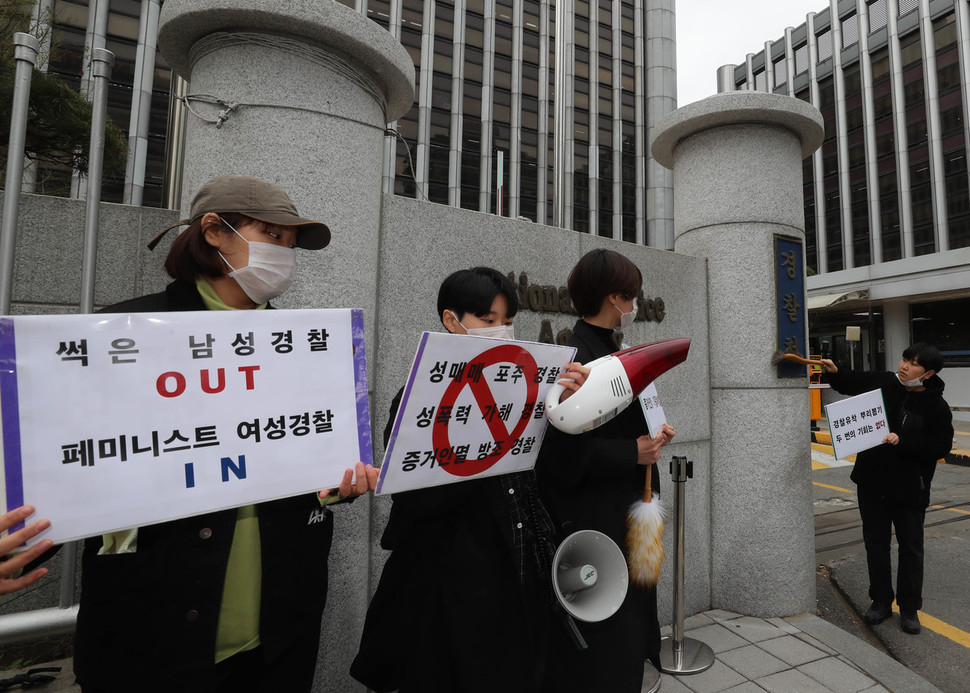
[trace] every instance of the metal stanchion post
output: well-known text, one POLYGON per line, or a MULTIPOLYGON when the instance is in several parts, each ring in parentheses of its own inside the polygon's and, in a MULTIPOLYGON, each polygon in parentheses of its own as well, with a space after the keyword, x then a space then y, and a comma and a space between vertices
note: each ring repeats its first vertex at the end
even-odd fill
POLYGON ((36 37, 18 31, 13 38, 16 62, 6 169, 4 204, 0 234, 0 307, 0 315, 8 315, 11 303, 16 234, 24 163, 24 153, 30 90, 33 70, 40 44, 36 37))
POLYGON ((692 477, 692 463, 685 457, 673 456, 671 463, 671 477, 677 489, 674 498, 675 508, 673 600, 674 616, 672 627, 673 637, 664 639, 661 644, 660 658, 662 671, 671 674, 694 674, 703 672, 714 664, 714 651, 706 644, 693 639, 684 637, 684 601, 683 597, 685 558, 684 545, 685 523, 684 509, 685 501, 685 484, 687 479, 692 477))

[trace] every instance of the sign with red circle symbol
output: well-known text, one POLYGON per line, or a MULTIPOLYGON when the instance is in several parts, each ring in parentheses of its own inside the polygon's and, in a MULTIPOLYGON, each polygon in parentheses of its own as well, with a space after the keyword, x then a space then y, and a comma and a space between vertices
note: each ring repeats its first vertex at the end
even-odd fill
MULTIPOLYGON (((494 440, 494 447, 485 456, 462 465, 447 465, 443 470, 457 476, 474 476, 490 468, 510 451, 515 440, 519 439, 531 418, 519 416, 512 431, 508 431, 505 421, 497 413, 497 403, 486 379, 473 380, 464 378, 451 381, 438 407, 453 407, 460 393, 467 387, 472 391, 494 440)), ((526 349, 514 344, 505 344, 488 350, 480 354, 475 361, 485 368, 500 363, 514 364, 521 367, 526 395, 522 411, 534 411, 537 400, 539 386, 536 380, 538 369, 535 359, 526 349)), ((434 424, 432 432, 435 450, 450 448, 449 420, 434 424)))
POLYGON ((461 335, 424 333, 396 414, 376 493, 382 494, 459 482, 463 480, 532 469, 548 422, 544 415, 544 396, 557 380, 562 368, 574 358, 575 348, 461 335))

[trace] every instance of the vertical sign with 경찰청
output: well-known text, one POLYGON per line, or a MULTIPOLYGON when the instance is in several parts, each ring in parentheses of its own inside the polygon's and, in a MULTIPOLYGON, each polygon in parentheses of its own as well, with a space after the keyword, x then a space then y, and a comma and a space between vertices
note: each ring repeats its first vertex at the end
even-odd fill
MULTIPOLYGON (((807 357, 807 329, 806 309, 804 305, 805 290, 803 250, 803 244, 799 239, 776 235, 774 255, 775 266, 778 337, 777 350, 788 353, 795 353, 807 357)), ((802 377, 806 375, 805 366, 787 361, 783 361, 777 365, 777 377, 802 377)))
POLYGON ((0 415, 2 419, 0 511, 28 503, 53 524, 45 536, 57 542, 334 487, 355 461, 372 461, 362 314, 360 310, 262 310, 0 317, 0 415))
POLYGON ((572 360, 576 350, 571 347, 470 336, 425 332, 421 338, 393 426, 381 470, 377 491, 378 495, 447 484, 533 468, 548 422, 543 411, 546 393, 557 381, 562 368, 572 360))

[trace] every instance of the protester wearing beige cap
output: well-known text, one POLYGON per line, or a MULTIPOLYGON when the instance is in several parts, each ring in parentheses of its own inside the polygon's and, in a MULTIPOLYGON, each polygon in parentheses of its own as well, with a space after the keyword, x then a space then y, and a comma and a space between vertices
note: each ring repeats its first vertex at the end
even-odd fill
MULTIPOLYGON (((83 557, 82 590, 75 642, 75 673, 84 693, 119 692, 166 693, 311 691, 318 650, 320 623, 327 593, 327 563, 333 528, 333 515, 325 506, 361 495, 376 486, 377 470, 359 462, 347 471, 338 490, 269 502, 139 528, 87 540, 83 557)), ((192 201, 190 218, 171 227, 188 225, 173 242, 164 266, 174 280, 161 292, 110 306, 106 312, 137 312, 268 308, 268 301, 284 292, 294 278, 296 248, 323 249, 331 239, 326 224, 302 218, 285 192, 272 183, 244 176, 219 176, 203 185, 192 201)), ((153 248, 168 228, 148 245, 153 248)))

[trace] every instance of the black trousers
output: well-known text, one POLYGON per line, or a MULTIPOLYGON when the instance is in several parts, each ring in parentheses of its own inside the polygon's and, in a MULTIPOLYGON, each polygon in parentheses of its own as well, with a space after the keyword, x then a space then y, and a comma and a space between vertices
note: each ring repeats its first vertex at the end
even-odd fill
MULTIPOLYGON (((216 665, 218 682, 212 693, 295 693, 312 691, 317 649, 316 643, 298 643, 270 662, 265 661, 261 647, 237 654, 216 665)), ((102 688, 95 686, 81 685, 82 693, 119 693, 113 689, 102 688)), ((133 681, 128 691, 156 690, 150 683, 133 681)))
POLYGON ((901 611, 916 611, 922 608, 924 545, 923 527, 925 516, 926 505, 912 505, 890 500, 883 494, 858 486, 858 497, 869 576, 869 596, 872 601, 891 604, 895 597, 901 611), (893 528, 895 532, 898 548, 898 565, 895 594, 893 588, 890 548, 893 528))

